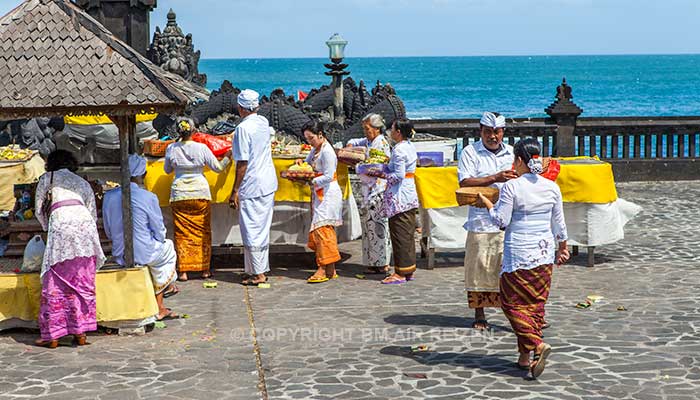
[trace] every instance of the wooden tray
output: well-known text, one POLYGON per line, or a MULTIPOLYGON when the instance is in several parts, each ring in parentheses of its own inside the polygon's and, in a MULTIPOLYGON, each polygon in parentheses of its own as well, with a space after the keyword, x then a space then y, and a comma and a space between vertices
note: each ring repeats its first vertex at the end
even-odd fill
POLYGON ((485 209, 485 206, 479 200, 478 193, 481 193, 493 203, 497 202, 499 195, 499 190, 492 187, 465 187, 457 189, 456 194, 457 203, 461 206, 467 205, 485 209))

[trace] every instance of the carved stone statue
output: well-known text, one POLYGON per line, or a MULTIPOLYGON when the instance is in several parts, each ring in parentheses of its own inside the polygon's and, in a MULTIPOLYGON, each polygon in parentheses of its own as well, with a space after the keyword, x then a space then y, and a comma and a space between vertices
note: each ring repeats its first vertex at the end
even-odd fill
POLYGON ((205 86, 207 79, 206 74, 200 74, 198 70, 198 65, 200 57, 200 51, 195 51, 194 48, 191 34, 185 35, 176 22, 176 15, 171 8, 167 16, 167 23, 163 31, 157 26, 153 37, 153 41, 149 47, 147 57, 157 65, 170 72, 180 75, 185 79, 201 86, 205 86))

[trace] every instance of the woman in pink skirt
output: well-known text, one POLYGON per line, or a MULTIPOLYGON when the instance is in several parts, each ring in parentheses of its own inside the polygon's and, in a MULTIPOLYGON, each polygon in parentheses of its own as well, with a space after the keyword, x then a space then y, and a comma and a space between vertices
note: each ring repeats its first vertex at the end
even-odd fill
POLYGON ((42 337, 34 343, 39 346, 54 348, 58 346, 58 338, 72 334, 77 345, 86 345, 86 332, 97 330, 96 312, 95 281, 96 270, 101 267, 105 259, 100 243, 97 227, 97 218, 94 194, 89 183, 74 173, 77 168, 77 161, 68 151, 56 150, 48 156, 46 168, 47 172, 41 177, 37 186, 36 197, 37 218, 44 229, 48 231, 46 248, 41 271, 42 291, 38 321, 42 337))

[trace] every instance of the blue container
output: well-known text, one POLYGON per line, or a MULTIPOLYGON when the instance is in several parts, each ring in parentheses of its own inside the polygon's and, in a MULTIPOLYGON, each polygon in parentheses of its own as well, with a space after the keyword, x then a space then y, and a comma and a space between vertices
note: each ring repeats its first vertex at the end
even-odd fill
POLYGON ((417 152, 418 159, 417 163, 419 167, 428 167, 435 166, 440 167, 444 166, 444 156, 443 152, 417 152))

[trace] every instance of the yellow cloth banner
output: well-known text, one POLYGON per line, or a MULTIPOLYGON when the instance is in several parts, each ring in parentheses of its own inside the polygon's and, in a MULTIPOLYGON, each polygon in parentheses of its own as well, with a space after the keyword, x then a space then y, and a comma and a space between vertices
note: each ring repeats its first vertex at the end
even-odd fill
MULTIPOLYGON (((153 316, 159 312, 155 299, 152 281, 148 268, 129 269, 97 271, 96 280, 96 313, 98 322, 107 321, 138 320, 153 316)), ((13 318, 29 321, 36 320, 38 316, 41 294, 41 284, 38 272, 28 274, 0 274, 0 321, 13 318)))
MULTIPOLYGON (((278 189, 275 195, 275 201, 302 202, 310 202, 311 194, 309 186, 305 184, 295 183, 280 177, 280 172, 286 170, 294 164, 295 160, 291 159, 273 158, 275 168, 278 181, 278 189)), ((169 206, 170 190, 174 174, 166 174, 164 170, 164 159, 151 159, 147 162, 147 173, 145 179, 145 188, 158 196, 160 207, 169 206)), ((228 203, 235 179, 235 165, 233 161, 224 171, 218 174, 206 168, 204 174, 209 183, 213 203, 228 203)), ((343 192, 343 198, 347 199, 351 192, 347 165, 339 163, 337 169, 338 182, 343 192)))
MULTIPOLYGON (((611 164, 589 157, 570 157, 557 159, 561 166, 560 173, 556 181, 560 188, 564 202, 570 202, 604 204, 614 202, 617 196, 611 164)), ((455 192, 459 186, 456 166, 449 166, 445 167, 435 167, 417 168, 415 175, 418 197, 423 208, 445 208, 458 206, 456 201, 455 192)))
MULTIPOLYGON (((64 116, 64 124, 81 125, 93 125, 112 124, 113 122, 105 115, 96 115, 92 116, 64 116)), ((136 123, 144 122, 148 122, 154 120, 158 114, 154 113, 149 114, 145 113, 143 114, 136 114, 136 123)))

